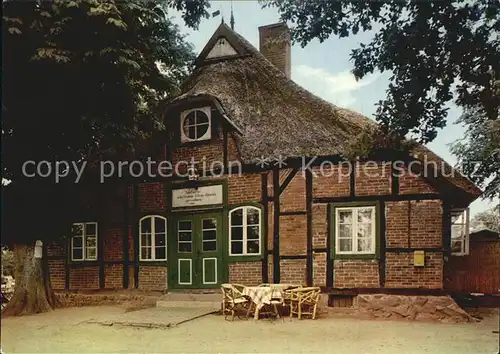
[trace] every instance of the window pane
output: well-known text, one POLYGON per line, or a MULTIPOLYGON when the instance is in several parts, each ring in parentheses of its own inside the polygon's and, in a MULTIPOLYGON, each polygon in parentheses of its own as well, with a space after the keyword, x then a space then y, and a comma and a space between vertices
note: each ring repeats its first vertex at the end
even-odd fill
POLYGON ((142 234, 141 237, 141 246, 151 246, 152 241, 151 240, 151 234, 142 234))
POLYGON ((247 253, 254 254, 256 254, 260 253, 259 242, 258 240, 251 240, 247 241, 247 253))
POLYGON ((247 229, 247 239, 259 239, 259 226, 248 226, 247 229))
POLYGON ((206 231, 203 231, 202 235, 202 239, 203 241, 208 240, 216 240, 216 230, 210 230, 206 231))
POLYGON ((93 260, 97 259, 97 252, 96 248, 87 248, 86 251, 86 259, 91 260, 93 260))
POLYGON ((180 242, 179 244, 178 242, 178 252, 182 252, 187 253, 191 252, 192 248, 192 247, 191 243, 184 242, 180 242))
POLYGON ((178 225, 178 229, 181 230, 192 230, 191 221, 179 221, 178 225))
POLYGON ((208 124, 203 124, 201 125, 197 125, 196 128, 196 137, 197 139, 203 137, 206 133, 207 132, 209 127, 208 124))
POLYGON ((73 236, 73 247, 83 247, 83 237, 79 236, 75 236, 74 238, 73 236))
POLYGON ((72 251, 72 259, 77 260, 81 260, 83 256, 83 249, 81 248, 74 248, 72 251))
POLYGON ((187 126, 187 131, 186 135, 191 139, 197 139, 196 131, 196 127, 194 126, 189 126, 188 128, 187 126))
POLYGON ((207 115, 202 111, 200 110, 198 110, 193 113, 196 113, 196 123, 197 125, 202 124, 208 124, 209 120, 207 115))
POLYGON ((166 239, 165 234, 160 234, 156 233, 155 236, 155 245, 156 247, 160 246, 164 247, 166 244, 166 239))
POLYGON ((359 238, 370 238, 372 235, 372 224, 368 224, 364 223, 365 224, 358 224, 358 227, 357 234, 359 238))
POLYGON ((463 253, 464 251, 462 244, 463 244, 461 240, 452 240, 451 244, 452 252, 453 253, 463 253))
POLYGON ((216 219, 203 219, 203 229, 215 229, 217 227, 216 223, 216 219))
POLYGON ((344 252, 348 252, 352 251, 352 239, 339 239, 339 245, 340 251, 344 252))
POLYGON ((97 238, 95 237, 86 237, 86 247, 97 247, 97 238))
POLYGON ((96 225, 95 223, 86 223, 85 226, 85 234, 88 235, 95 235, 97 234, 97 230, 96 225))
POLYGON ((452 224, 457 224, 464 223, 464 216, 465 212, 463 211, 452 211, 451 214, 451 220, 452 224))
POLYGON ((83 225, 81 224, 74 224, 72 228, 72 235, 75 236, 83 235, 83 225))
POLYGON ((345 225, 339 225, 339 233, 338 237, 348 238, 352 238, 352 225, 348 224, 343 224, 345 225))
POLYGON ((231 242, 231 253, 234 254, 242 254, 243 252, 243 242, 239 241, 235 241, 231 242))
POLYGON ((184 121, 184 126, 189 125, 194 125, 195 123, 195 111, 193 111, 188 114, 187 115, 184 121))
POLYGON ((453 225, 451 231, 451 235, 452 239, 460 239, 464 237, 465 233, 465 225, 453 225))
POLYGON ((358 211, 357 216, 358 222, 363 223, 370 223, 373 219, 373 211, 372 209, 364 208, 359 208, 358 211))
POLYGON ((141 259, 152 259, 151 248, 149 247, 141 247, 141 259))
POLYGON ((165 219, 159 218, 160 217, 155 217, 155 233, 165 233, 165 229, 166 223, 165 219))
POLYGON ((149 217, 146 219, 141 220, 141 233, 151 233, 152 227, 151 229, 151 224, 152 218, 149 217))
POLYGON ((234 227, 234 225, 231 229, 231 239, 234 240, 243 240, 243 228, 241 227, 234 227))
POLYGON ((205 241, 207 242, 203 242, 203 251, 216 251, 216 241, 205 241))
POLYGON ((247 208, 247 225, 258 225, 259 223, 259 219, 260 211, 257 209, 251 208, 247 208))
POLYGON ((155 250, 155 259, 159 260, 163 260, 166 259, 166 247, 156 247, 155 250))
POLYGON ((243 225, 243 211, 242 207, 231 212, 231 225, 235 226, 236 225, 243 225))
POLYGON ((362 239, 358 239, 358 249, 356 249, 360 252, 368 252, 372 251, 372 239, 370 238, 360 238, 362 239))
POLYGON ((180 231, 178 235, 179 235, 178 241, 191 241, 192 239, 192 233, 189 231, 180 231))
POLYGON ((352 222, 352 211, 339 211, 338 214, 338 222, 340 223, 347 224, 351 224, 352 222))

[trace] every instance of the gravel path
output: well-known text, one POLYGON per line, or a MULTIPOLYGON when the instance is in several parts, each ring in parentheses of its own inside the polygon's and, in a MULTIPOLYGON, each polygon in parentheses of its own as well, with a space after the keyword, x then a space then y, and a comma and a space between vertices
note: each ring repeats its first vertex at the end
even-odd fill
MULTIPOLYGON (((480 323, 460 324, 450 324, 363 320, 344 318, 329 318, 314 320, 261 320, 256 322, 252 320, 225 321, 222 316, 211 315, 191 321, 170 329, 151 329, 116 326, 105 326, 84 322, 97 318, 114 318, 125 310, 120 307, 88 307, 63 309, 45 314, 1 319, 2 349, 4 353, 38 353, 42 352, 61 353, 74 353, 78 352, 95 353, 259 353, 414 353, 485 353, 492 354, 498 352, 498 334, 491 333, 498 327, 498 315, 491 315, 480 323)), ((127 314, 140 316, 141 310, 127 314)))

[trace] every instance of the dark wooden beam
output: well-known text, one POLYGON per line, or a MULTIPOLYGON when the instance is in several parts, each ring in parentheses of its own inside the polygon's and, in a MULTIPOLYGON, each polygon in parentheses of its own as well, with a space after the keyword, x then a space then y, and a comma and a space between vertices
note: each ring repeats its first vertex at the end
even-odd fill
POLYGON ((306 259, 309 257, 306 255, 280 255, 280 258, 284 260, 297 260, 306 259))
POLYGON ((441 200, 442 196, 438 194, 434 193, 429 193, 425 194, 415 194, 395 195, 397 196, 389 195, 368 196, 346 197, 331 197, 313 198, 313 203, 339 203, 359 201, 397 201, 420 200, 432 200, 437 199, 441 200))
POLYGON ((286 188, 293 179, 297 173, 298 171, 298 169, 292 169, 286 177, 282 184, 280 185, 279 190, 279 195, 281 195, 286 188))
POLYGON ((263 207, 263 225, 264 233, 262 238, 263 242, 262 248, 263 250, 262 271, 262 275, 263 283, 269 283, 268 274, 268 233, 267 231, 269 226, 268 196, 267 189, 268 191, 268 173, 261 173, 261 199, 263 207))
POLYGON ((307 242, 307 251, 306 272, 307 270, 306 278, 308 287, 313 285, 313 241, 312 218, 312 201, 313 197, 312 186, 312 174, 310 170, 306 170, 306 204, 307 218, 306 222, 307 242))
POLYGON ((227 129, 228 128, 224 127, 223 136, 223 161, 224 171, 227 171, 228 169, 228 134, 227 129))
POLYGON ((327 258, 326 262, 327 266, 326 273, 326 283, 325 283, 327 287, 332 287, 333 285, 334 270, 332 256, 331 258, 332 246, 332 236, 333 238, 330 219, 331 210, 331 206, 329 203, 327 206, 326 218, 325 223, 326 221, 326 230, 327 258))
POLYGON ((409 247, 405 248, 405 247, 400 248, 393 247, 389 248, 386 248, 386 253, 408 253, 416 251, 433 252, 445 252, 445 249, 440 247, 425 247, 421 248, 415 247, 409 247))
POLYGON ((354 198, 356 194, 356 168, 357 164, 353 164, 354 168, 351 172, 349 176, 350 190, 350 194, 351 198, 354 198))
POLYGON ((425 296, 444 295, 448 295, 450 292, 446 290, 438 289, 411 288, 386 288, 382 287, 378 288, 338 288, 322 287, 321 289, 323 293, 326 293, 332 296, 339 295, 350 295, 355 296, 359 294, 377 294, 400 295, 420 295, 425 296))
POLYGON ((297 215, 307 215, 307 211, 286 211, 284 212, 280 212, 280 216, 284 216, 297 215))
MULTIPOLYGON (((139 238, 138 227, 133 227, 132 230, 133 239, 134 255, 134 287, 138 289, 139 283, 139 238)), ((137 183, 133 183, 133 207, 135 216, 133 221, 133 225, 137 225, 137 216, 139 213, 139 199, 138 195, 139 189, 137 183)))
POLYGON ((383 200, 380 204, 380 213, 381 211, 380 220, 380 238, 379 236, 380 247, 379 272, 380 286, 383 287, 385 286, 385 280, 386 276, 385 272, 386 270, 385 266, 386 256, 386 222, 385 207, 385 203, 383 200))
POLYGON ((124 190, 126 198, 125 202, 123 204, 124 212, 123 221, 123 227, 122 250, 123 254, 122 259, 123 259, 122 272, 122 284, 124 289, 128 289, 129 283, 129 271, 128 267, 129 255, 128 245, 129 225, 129 212, 128 189, 128 185, 125 185, 125 190, 124 190))
POLYGON ((391 168, 391 193, 394 197, 395 196, 399 194, 399 180, 400 182, 399 176, 399 172, 396 170, 395 165, 396 164, 392 163, 391 168))
POLYGON ((273 170, 273 195, 274 199, 273 224, 273 283, 280 283, 280 242, 279 238, 280 216, 280 196, 279 171, 278 167, 273 170))

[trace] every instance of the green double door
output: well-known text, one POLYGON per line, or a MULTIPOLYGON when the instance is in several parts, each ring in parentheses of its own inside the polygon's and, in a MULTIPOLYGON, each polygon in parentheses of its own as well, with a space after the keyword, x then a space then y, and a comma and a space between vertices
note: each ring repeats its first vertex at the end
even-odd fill
POLYGON ((170 273, 170 287, 179 289, 200 288, 215 288, 220 286, 221 281, 223 274, 222 263, 222 244, 221 240, 222 228, 222 221, 221 214, 201 214, 195 215, 178 216, 175 221, 174 234, 176 240, 174 252, 171 266, 174 271, 170 273))

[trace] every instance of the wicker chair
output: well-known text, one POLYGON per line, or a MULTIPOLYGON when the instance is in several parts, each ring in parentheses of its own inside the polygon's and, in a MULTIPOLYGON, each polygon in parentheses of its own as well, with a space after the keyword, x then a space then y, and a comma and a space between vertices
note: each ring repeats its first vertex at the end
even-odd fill
POLYGON ((320 293, 320 287, 306 287, 302 288, 292 289, 288 291, 290 304, 290 318, 292 318, 293 314, 297 314, 298 318, 301 319, 303 315, 311 315, 314 320, 316 316, 317 309, 320 293))
POLYGON ((242 290, 244 287, 244 285, 238 284, 222 284, 221 287, 223 297, 222 300, 222 313, 224 314, 226 321, 228 315, 232 315, 232 322, 236 314, 241 319, 240 311, 246 311, 247 314, 250 307, 250 301, 246 297, 242 295, 242 290))

